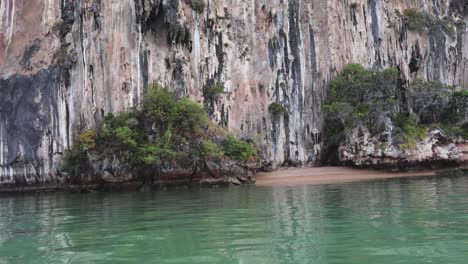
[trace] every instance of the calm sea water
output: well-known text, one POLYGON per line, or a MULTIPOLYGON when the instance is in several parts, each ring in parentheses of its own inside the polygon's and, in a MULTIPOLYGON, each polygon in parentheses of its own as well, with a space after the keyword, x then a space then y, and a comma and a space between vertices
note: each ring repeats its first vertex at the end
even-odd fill
POLYGON ((277 187, 244 187, 221 189, 182 190, 148 193, 65 194, 0 197, 0 263, 222 263, 360 263, 468 263, 468 178, 447 178, 406 179, 317 186, 277 187))

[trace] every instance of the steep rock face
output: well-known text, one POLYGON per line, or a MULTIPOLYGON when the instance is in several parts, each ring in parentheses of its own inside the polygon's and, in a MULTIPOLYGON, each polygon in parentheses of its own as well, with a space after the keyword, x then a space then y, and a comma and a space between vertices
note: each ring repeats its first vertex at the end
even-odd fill
POLYGON ((313 163, 319 158, 323 115, 321 108, 326 92, 326 84, 344 65, 353 62, 376 68, 398 66, 405 81, 417 78, 439 80, 447 84, 468 87, 468 34, 459 29, 453 38, 436 29, 422 34, 407 30, 401 15, 406 8, 415 7, 438 16, 452 15, 466 21, 467 11, 465 1, 396 0, 392 1, 376 0, 333 1, 313 0, 207 0, 204 13, 196 13, 191 6, 191 0, 80 0, 2 0, 0 6, 0 47, 1 137, 0 184, 60 182, 64 180, 56 168, 63 150, 72 144, 74 133, 82 128, 89 128, 99 122, 106 113, 120 111, 139 104, 145 86, 149 83, 161 83, 206 105, 212 119, 240 136, 254 137, 263 144, 264 160, 271 165, 313 163), (272 101, 285 104, 286 110, 279 118, 268 115, 268 107, 272 101), (207 89, 218 84, 225 88, 225 93, 218 98, 211 98, 207 89))

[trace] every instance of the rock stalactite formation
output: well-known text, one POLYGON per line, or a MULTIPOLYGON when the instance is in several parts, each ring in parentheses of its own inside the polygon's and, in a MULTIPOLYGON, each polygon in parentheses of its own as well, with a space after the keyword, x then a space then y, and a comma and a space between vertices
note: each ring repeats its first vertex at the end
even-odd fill
POLYGON ((262 143, 263 160, 272 167, 284 164, 319 163, 323 122, 322 105, 326 95, 328 81, 348 63, 359 63, 371 68, 399 67, 403 80, 410 81, 418 78, 439 81, 459 87, 468 87, 468 35, 465 27, 457 26, 452 36, 438 29, 421 32, 407 30, 402 13, 409 8, 423 10, 441 19, 449 15, 458 25, 466 25, 468 7, 464 0, 329 0, 204 0, 206 8, 194 10, 194 0, 0 0, 0 185, 49 183, 65 181, 57 167, 63 151, 72 144, 75 131, 94 126, 108 113, 120 111, 139 105, 146 84, 157 83, 174 89, 178 94, 188 96, 204 104, 213 120, 227 127, 231 132, 243 137, 255 138, 262 143), (268 114, 268 108, 273 101, 284 105, 286 111, 278 117, 268 114), (225 92, 217 98, 210 98, 209 89, 215 85, 223 87, 225 92))

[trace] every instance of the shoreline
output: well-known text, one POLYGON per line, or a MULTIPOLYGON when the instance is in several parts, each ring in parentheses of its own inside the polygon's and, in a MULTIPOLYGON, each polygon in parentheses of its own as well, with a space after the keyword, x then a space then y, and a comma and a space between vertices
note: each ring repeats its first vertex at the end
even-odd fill
POLYGON ((436 170, 428 170, 408 172, 391 172, 372 169, 364 169, 349 167, 324 167, 292 168, 284 168, 271 172, 260 172, 255 175, 255 182, 242 182, 232 177, 217 179, 210 178, 202 179, 192 182, 186 179, 182 179, 171 181, 158 181, 151 185, 145 184, 139 181, 132 182, 91 184, 54 184, 30 186, 6 186, 0 187, 0 197, 5 196, 27 194, 58 193, 94 193, 117 192, 143 192, 172 189, 188 188, 217 187, 223 187, 245 185, 251 185, 261 187, 284 186, 316 185, 348 183, 362 181, 370 181, 403 178, 415 178, 459 175, 468 175, 468 168, 464 167, 458 167, 436 170))
POLYGON ((349 167, 319 167, 315 168, 288 168, 272 172, 264 173, 264 172, 256 174, 256 186, 286 186, 309 185, 337 184, 364 181, 383 180, 387 179, 406 178, 415 178, 441 176, 453 174, 458 170, 463 171, 463 168, 457 168, 437 170, 428 170, 409 172, 392 172, 369 169, 360 169, 349 167))
POLYGON ((190 179, 164 180, 156 181, 152 184, 147 184, 141 181, 137 181, 109 183, 69 184, 70 183, 58 184, 32 185, 26 186, 6 186, 0 187, 0 197, 12 195, 31 194, 64 193, 90 193, 135 192, 145 192, 172 189, 182 189, 210 187, 224 186, 235 185, 233 186, 252 184, 254 183, 242 182, 239 178, 227 177, 220 179, 209 178, 203 179, 196 179, 192 182, 190 179))

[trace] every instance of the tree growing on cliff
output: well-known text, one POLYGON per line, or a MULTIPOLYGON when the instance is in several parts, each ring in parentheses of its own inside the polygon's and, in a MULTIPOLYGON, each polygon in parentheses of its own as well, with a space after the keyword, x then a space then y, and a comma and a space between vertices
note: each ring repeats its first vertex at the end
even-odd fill
POLYGON ((366 126, 372 134, 381 132, 385 128, 387 120, 399 109, 399 71, 395 68, 389 68, 383 71, 376 71, 366 70, 362 65, 356 64, 349 64, 330 82, 328 94, 324 107, 326 117, 324 131, 325 147, 323 158, 325 162, 333 164, 338 160, 337 154, 340 144, 345 141, 347 136, 351 130, 359 126, 366 126))
POLYGON ((227 156, 235 160, 247 160, 257 155, 257 151, 253 146, 253 145, 245 141, 241 140, 238 139, 231 135, 230 135, 223 143, 222 147, 225 154, 227 156))
POLYGON ((331 81, 327 100, 324 106, 327 116, 324 132, 326 149, 334 148, 335 153, 340 144, 347 140, 350 131, 361 126, 366 127, 372 136, 385 141, 391 133, 392 141, 398 144, 401 149, 416 148, 417 142, 426 137, 427 128, 438 128, 451 135, 464 137, 468 135, 466 116, 468 108, 468 91, 453 92, 453 88, 436 81, 416 81, 412 83, 405 89, 400 86, 399 71, 393 67, 382 71, 370 71, 365 69, 360 65, 352 64, 345 67, 343 71, 331 81))
POLYGON ((419 125, 415 119, 411 116, 406 113, 396 113, 392 118, 393 123, 396 129, 397 137, 397 141, 399 141, 399 147, 405 149, 414 149, 416 146, 418 141, 423 140, 426 136, 426 127, 419 125))
POLYGON ((224 87, 221 83, 217 83, 217 84, 210 86, 206 89, 206 94, 208 98, 212 101, 215 101, 221 95, 225 92, 225 88, 224 87))
POLYGON ((427 32, 434 31, 442 32, 451 37, 454 37, 456 32, 455 21, 450 17, 446 16, 441 18, 426 11, 421 11, 415 8, 410 8, 403 11, 403 19, 409 31, 415 31, 419 33, 423 33, 427 32))
POLYGON ((340 75, 334 78, 330 84, 329 93, 324 107, 329 119, 339 121, 344 129, 350 129, 360 124, 368 125, 370 128, 379 129, 383 121, 382 117, 390 114, 398 110, 399 71, 394 68, 390 68, 383 71, 370 71, 358 64, 350 64, 345 67, 340 75))
POLYGON ((405 114, 415 120, 413 127, 421 127, 433 129, 441 129, 447 136, 454 137, 459 137, 468 139, 468 124, 467 120, 468 106, 468 92, 464 90, 454 92, 454 88, 436 81, 426 81, 418 80, 410 84, 406 92, 406 99, 410 113, 405 114))
POLYGON ((275 118, 277 118, 281 116, 285 111, 285 107, 281 104, 276 102, 274 102, 270 104, 268 109, 270 114, 275 118))
POLYGON ((453 96, 452 96, 451 109, 452 114, 455 115, 455 119, 452 119, 452 122, 458 122, 462 121, 468 117, 468 90, 463 90, 455 92, 454 92, 453 96))
POLYGON ((194 10, 195 11, 199 13, 203 13, 206 5, 204 0, 192 0, 192 7, 194 10))
POLYGON ((452 94, 451 89, 446 85, 436 81, 432 81, 426 82, 421 80, 417 80, 410 85, 406 94, 411 109, 422 124, 432 124, 441 122, 444 115, 448 109, 452 94))
POLYGON ((78 182, 83 172, 87 171, 90 166, 88 152, 89 151, 96 147, 96 143, 95 139, 96 135, 96 130, 86 130, 76 136, 74 140, 74 144, 72 148, 65 150, 63 154, 64 155, 63 164, 63 170, 76 177, 71 181, 75 180, 78 182))

